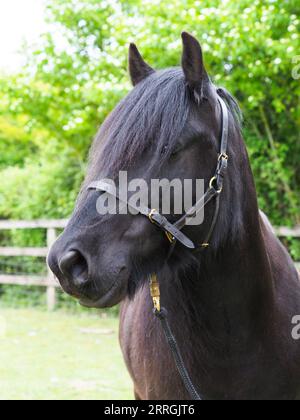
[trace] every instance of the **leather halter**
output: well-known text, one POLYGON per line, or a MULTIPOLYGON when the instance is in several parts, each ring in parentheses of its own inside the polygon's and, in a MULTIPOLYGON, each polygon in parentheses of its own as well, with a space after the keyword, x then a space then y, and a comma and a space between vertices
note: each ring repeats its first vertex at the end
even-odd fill
POLYGON ((218 101, 221 107, 222 128, 221 133, 220 151, 216 169, 214 176, 210 180, 208 189, 205 193, 178 221, 173 224, 168 221, 167 218, 162 215, 155 209, 151 209, 146 206, 136 206, 123 200, 110 184, 103 181, 95 181, 88 185, 88 190, 98 190, 110 194, 140 214, 146 217, 155 225, 163 231, 173 246, 178 242, 190 249, 203 248, 207 248, 216 224, 219 211, 219 198, 223 188, 223 181, 227 170, 228 162, 227 148, 228 144, 228 139, 229 117, 227 106, 222 98, 218 95, 218 101), (188 225, 188 219, 197 216, 202 209, 214 198, 216 198, 216 208, 211 227, 203 243, 199 245, 195 245, 181 230, 188 225))

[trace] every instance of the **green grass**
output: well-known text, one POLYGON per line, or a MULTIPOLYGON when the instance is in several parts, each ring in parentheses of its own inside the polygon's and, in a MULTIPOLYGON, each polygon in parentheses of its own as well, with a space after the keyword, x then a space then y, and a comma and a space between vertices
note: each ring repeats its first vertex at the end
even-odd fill
POLYGON ((118 342, 118 319, 103 319, 95 314, 69 314, 61 312, 48 313, 44 311, 35 309, 5 309, 0 309, 0 400, 8 400, 56 400, 125 399, 133 399, 132 384, 124 364, 118 342))

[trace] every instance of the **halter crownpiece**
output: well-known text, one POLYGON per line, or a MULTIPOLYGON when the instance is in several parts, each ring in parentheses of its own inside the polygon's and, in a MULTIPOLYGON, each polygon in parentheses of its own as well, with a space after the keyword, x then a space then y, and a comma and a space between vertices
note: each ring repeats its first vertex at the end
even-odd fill
POLYGON ((218 95, 218 101, 221 107, 222 124, 220 150, 216 170, 214 175, 210 180, 208 189, 205 193, 178 221, 173 224, 168 221, 167 218, 162 215, 155 209, 151 209, 146 206, 137 206, 122 199, 110 184, 103 181, 95 181, 88 185, 88 190, 97 190, 108 193, 116 198, 121 202, 132 208, 136 212, 148 218, 150 222, 154 224, 164 232, 170 243, 174 246, 177 241, 189 249, 193 249, 200 248, 205 249, 209 247, 211 238, 216 224, 219 211, 219 197, 223 189, 223 182, 228 166, 228 157, 227 152, 229 119, 227 106, 222 98, 218 95), (181 230, 188 224, 188 219, 192 217, 196 217, 199 213, 213 198, 216 198, 216 208, 211 227, 203 243, 199 245, 195 245, 181 230))

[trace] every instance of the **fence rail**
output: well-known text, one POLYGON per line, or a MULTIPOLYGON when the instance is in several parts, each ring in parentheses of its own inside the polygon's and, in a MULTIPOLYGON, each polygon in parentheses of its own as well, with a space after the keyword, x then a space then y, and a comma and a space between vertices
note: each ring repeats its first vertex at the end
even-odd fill
MULTIPOLYGON (((23 247, 0 247, 0 257, 39 257, 46 258, 50 248, 56 239, 57 237, 57 230, 65 228, 68 222, 67 218, 60 220, 42 220, 26 221, 0 220, 0 230, 31 229, 45 229, 47 232, 47 247, 23 247)), ((4 274, 0 275, 0 284, 30 286, 42 286, 46 288, 47 294, 47 305, 49 310, 54 309, 56 302, 56 289, 60 287, 52 272, 47 267, 47 275, 43 276, 31 275, 20 275, 4 274)), ((300 238, 300 225, 294 228, 282 227, 275 228, 275 231, 278 237, 283 238, 300 238)), ((300 272, 300 262, 295 264, 300 272)))
POLYGON ((0 230, 24 229, 52 229, 50 228, 59 229, 63 228, 67 225, 68 221, 67 219, 51 220, 46 220, 40 219, 42 220, 23 221, 15 220, 0 220, 0 230))
POLYGON ((15 256, 17 257, 21 256, 42 257, 46 257, 48 252, 48 248, 32 248, 8 247, 0 247, 0 256, 7 256, 11 257, 15 256))
POLYGON ((300 238, 300 226, 293 228, 283 227, 279 227, 275 228, 275 233, 276 233, 278 237, 300 238))
POLYGON ((0 284, 19 285, 34 286, 55 287, 59 288, 59 284, 58 283, 48 279, 47 277, 43 276, 29 275, 31 276, 19 275, 0 275, 0 284))
MULTIPOLYGON (((23 247, 0 247, 0 256, 5 257, 39 257, 46 258, 47 255, 52 245, 55 241, 57 237, 57 230, 66 227, 68 220, 63 219, 61 220, 36 220, 30 221, 8 220, 0 220, 0 230, 33 229, 45 229, 47 233, 47 247, 23 247)), ((56 304, 56 289, 60 287, 52 272, 47 267, 47 274, 43 276, 31 275, 0 274, 0 284, 12 285, 35 286, 42 286, 46 288, 47 302, 47 306, 49 310, 53 310, 56 304)))

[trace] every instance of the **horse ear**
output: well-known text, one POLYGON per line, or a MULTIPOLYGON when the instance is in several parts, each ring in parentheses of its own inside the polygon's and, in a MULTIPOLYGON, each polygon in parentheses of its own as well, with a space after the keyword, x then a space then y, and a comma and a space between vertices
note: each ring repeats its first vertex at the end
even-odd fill
POLYGON ((131 43, 129 49, 129 60, 128 58, 129 66, 129 72, 130 76, 133 86, 134 86, 141 81, 151 74, 154 73, 154 69, 153 69, 144 61, 135 44, 131 43))
POLYGON ((208 76, 203 62, 203 56, 201 47, 199 43, 196 38, 186 32, 181 33, 183 45, 182 62, 182 67, 185 77, 186 81, 188 85, 193 91, 197 100, 200 100, 203 95, 203 86, 204 82, 208 80, 208 76))

